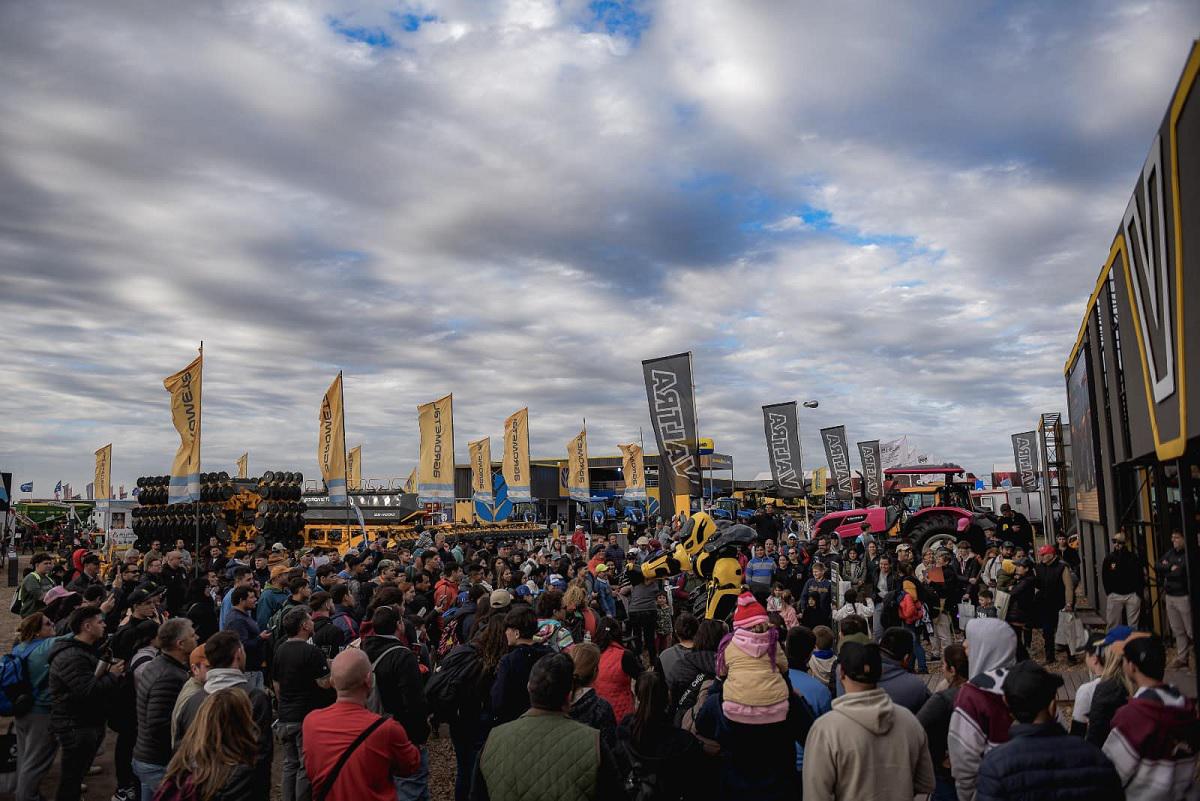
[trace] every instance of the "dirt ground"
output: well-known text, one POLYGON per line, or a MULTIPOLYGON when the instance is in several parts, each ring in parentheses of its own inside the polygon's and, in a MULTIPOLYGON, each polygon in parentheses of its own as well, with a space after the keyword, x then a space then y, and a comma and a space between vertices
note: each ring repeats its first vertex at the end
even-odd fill
MULTIPOLYGON (((455 765, 454 751, 445 727, 429 743, 430 765, 430 787, 433 801, 452 801, 454 793, 455 765)), ((113 751, 117 737, 110 731, 106 735, 95 763, 99 771, 86 779, 88 789, 83 798, 87 801, 109 801, 116 789, 116 779, 113 763, 113 751)), ((4 612, 0 612, 0 644, 7 651, 15 641, 19 618, 6 612, 16 588, 8 587, 5 580, 5 587, 0 591, 4 612)), ((273 766, 272 801, 278 801, 281 797, 279 787, 281 779, 281 753, 277 748, 273 766)), ((53 798, 57 785, 59 772, 57 766, 45 778, 41 786, 42 798, 53 798)), ((24 568, 28 557, 23 555, 20 567, 24 568)))

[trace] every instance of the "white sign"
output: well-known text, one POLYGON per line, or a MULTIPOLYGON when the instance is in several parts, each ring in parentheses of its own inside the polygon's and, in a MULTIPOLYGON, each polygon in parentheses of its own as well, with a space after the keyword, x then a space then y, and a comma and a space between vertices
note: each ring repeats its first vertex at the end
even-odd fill
POLYGON ((111 529, 107 534, 107 543, 113 546, 130 546, 137 542, 137 536, 133 530, 128 528, 120 528, 118 529, 111 529))

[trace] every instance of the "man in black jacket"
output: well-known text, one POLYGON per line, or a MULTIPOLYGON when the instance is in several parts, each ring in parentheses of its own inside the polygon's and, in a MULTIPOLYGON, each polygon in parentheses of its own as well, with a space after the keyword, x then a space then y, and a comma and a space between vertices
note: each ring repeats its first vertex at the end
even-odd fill
POLYGON ((1121 624, 1122 612, 1124 612, 1127 625, 1136 630, 1140 619, 1141 601, 1141 593, 1144 587, 1144 575, 1141 560, 1126 547, 1126 534, 1122 531, 1117 531, 1112 538, 1112 550, 1106 558, 1102 566, 1102 582, 1106 595, 1106 622, 1108 630, 1121 624))
POLYGON ((196 635, 191 621, 186 618, 172 618, 159 627, 157 635, 159 652, 138 675, 136 684, 137 738, 134 746, 132 767, 140 782, 142 801, 150 801, 162 780, 172 754, 170 733, 172 712, 179 693, 190 674, 188 664, 192 649, 196 647, 196 635))
POLYGON ((1172 548, 1168 550, 1158 564, 1158 575, 1164 592, 1169 624, 1175 639, 1177 654, 1170 667, 1181 668, 1188 664, 1191 645, 1193 641, 1193 625, 1189 595, 1189 578, 1184 536, 1180 530, 1173 530, 1171 537, 1172 548))
POLYGON ((62 750, 61 772, 55 801, 78 801, 81 796, 81 783, 91 766, 104 734, 105 717, 125 666, 123 662, 107 663, 100 667, 100 653, 97 646, 103 639, 105 632, 104 618, 98 606, 83 606, 72 613, 68 624, 74 636, 57 641, 52 647, 48 657, 50 667, 48 684, 51 697, 51 728, 62 750))
POLYGON ((426 742, 429 735, 428 712, 418 660, 408 642, 402 641, 397 633, 404 636, 398 611, 392 606, 382 606, 376 609, 372 618, 373 635, 363 639, 361 647, 371 661, 383 711, 403 726, 413 744, 417 746, 421 755, 420 769, 411 776, 396 778, 397 798, 402 799, 427 798, 429 774, 426 742))

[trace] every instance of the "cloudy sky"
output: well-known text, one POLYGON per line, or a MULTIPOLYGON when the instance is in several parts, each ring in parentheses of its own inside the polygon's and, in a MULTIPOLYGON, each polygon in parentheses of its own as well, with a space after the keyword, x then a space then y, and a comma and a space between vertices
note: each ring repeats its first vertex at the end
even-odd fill
POLYGON ((417 456, 416 404, 454 392, 459 460, 469 439, 498 434, 507 413, 529 405, 534 456, 559 456, 586 416, 592 453, 611 453, 649 424, 639 360, 689 349, 694 353, 700 425, 747 479, 766 465, 759 406, 790 399, 820 399, 802 418, 807 462, 818 459, 819 426, 846 424, 851 441, 907 435, 919 449, 983 472, 1012 460, 1009 435, 1066 406, 1061 372, 1092 285, 1200 21, 1196 2, 1087 3, 845 3, 549 0, 388 2, 10 2, 0 5, 0 465, 44 494, 61 478, 81 489, 91 478, 93 450, 114 442, 114 484, 168 470, 177 443, 161 381, 205 347, 204 468, 227 469, 248 449, 253 474, 272 467, 314 473, 318 400, 337 370, 344 370, 349 445, 363 443, 366 477, 406 476, 417 456))

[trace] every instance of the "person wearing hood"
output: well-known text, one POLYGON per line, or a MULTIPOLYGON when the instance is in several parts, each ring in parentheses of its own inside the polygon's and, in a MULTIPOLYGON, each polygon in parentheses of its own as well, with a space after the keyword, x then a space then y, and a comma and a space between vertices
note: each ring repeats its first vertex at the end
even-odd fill
POLYGON ((738 598, 733 620, 734 633, 723 640, 718 650, 717 673, 724 681, 722 710, 728 720, 748 724, 778 723, 786 719, 788 712, 789 688, 786 679, 788 665, 786 652, 778 640, 778 629, 769 626, 766 610, 750 592, 743 592, 738 598))
POLYGON ((1064 683, 1061 675, 1050 673, 1030 659, 1017 664, 1009 672, 1003 685, 1007 705, 1016 722, 1011 728, 1010 741, 989 751, 980 762, 976 798, 980 801, 1050 801, 1086 798, 1092 801, 1120 801, 1124 798, 1114 766, 1095 746, 1067 733, 1056 719, 1056 692, 1064 683))
POLYGON ((968 654, 968 670, 972 678, 961 687, 956 698, 948 733, 948 752, 959 801, 975 801, 977 779, 980 762, 988 751, 1000 744, 1008 741, 1011 718, 1004 696, 1004 681, 1009 669, 1015 664, 1017 644, 1015 631, 1006 623, 994 618, 977 618, 969 621, 966 628, 966 639, 963 644, 968 654))
POLYGON ((925 732, 913 713, 894 703, 878 683, 882 674, 882 656, 877 645, 851 642, 841 646, 838 659, 838 677, 847 692, 833 701, 830 712, 817 718, 810 730, 806 741, 803 774, 803 798, 807 801, 831 801, 849 798, 871 798, 877 801, 911 801, 914 795, 932 792, 936 784, 925 732))
POLYGON ((57 801, 67 801, 80 798, 82 781, 89 771, 104 735, 105 719, 125 667, 123 661, 101 663, 99 646, 105 635, 104 617, 98 606, 83 606, 71 614, 69 627, 72 635, 54 643, 47 658, 49 665, 48 683, 51 700, 51 727, 62 753, 60 776, 56 796, 57 801))
POLYGON ((208 696, 227 688, 238 687, 248 694, 258 732, 258 751, 254 768, 253 798, 268 798, 270 794, 274 739, 272 729, 273 715, 271 698, 262 688, 251 684, 243 671, 246 661, 246 653, 237 634, 231 631, 220 631, 208 639, 204 645, 205 658, 209 665, 203 687, 192 695, 174 717, 175 737, 172 750, 177 751, 185 735, 197 717, 200 707, 208 696))
MULTIPOLYGON (((930 697, 930 693, 924 681, 909 670, 913 655, 913 638, 908 629, 893 626, 885 631, 880 642, 880 649, 882 664, 882 671, 876 682, 879 688, 886 692, 893 702, 916 714, 930 697)), ((845 694, 845 688, 839 687, 839 696, 845 694)))
POLYGON ((1200 738, 1195 702, 1164 682, 1166 652, 1162 643, 1154 638, 1144 637, 1124 643, 1124 676, 1135 688, 1132 698, 1116 712, 1103 750, 1115 767, 1129 801, 1183 801, 1192 789, 1200 738))

